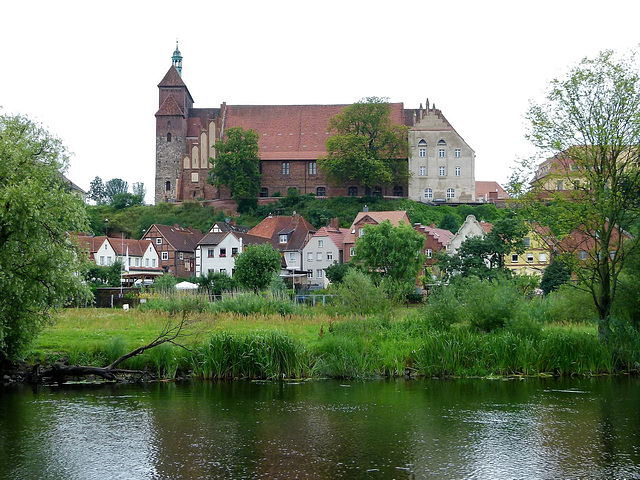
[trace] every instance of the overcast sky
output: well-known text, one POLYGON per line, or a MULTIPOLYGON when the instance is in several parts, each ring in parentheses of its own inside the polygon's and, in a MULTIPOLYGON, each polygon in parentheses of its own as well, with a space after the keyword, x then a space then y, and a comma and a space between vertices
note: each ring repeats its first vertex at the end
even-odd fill
POLYGON ((0 43, 5 57, 0 76, 0 105, 4 114, 22 113, 38 121, 60 138, 73 155, 67 177, 86 190, 94 177, 146 183, 148 202, 153 200, 155 165, 155 113, 158 108, 158 84, 169 68, 177 38, 183 58, 183 77, 198 108, 217 107, 222 104, 347 104, 368 96, 381 96, 415 109, 428 98, 476 152, 476 180, 494 180, 504 184, 516 159, 535 153, 524 137, 526 130, 524 118, 530 99, 539 100, 548 83, 586 56, 593 57, 602 49, 628 50, 640 43, 637 26, 640 4, 637 0, 563 0, 527 2, 501 1, 311 1, 116 1, 106 2, 33 0, 4 2, 1 11, 0 43))

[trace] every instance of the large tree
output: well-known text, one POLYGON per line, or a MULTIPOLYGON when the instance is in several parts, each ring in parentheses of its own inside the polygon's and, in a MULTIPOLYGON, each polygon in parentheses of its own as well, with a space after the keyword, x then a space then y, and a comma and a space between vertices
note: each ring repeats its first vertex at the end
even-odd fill
POLYGON ((105 197, 108 204, 113 204, 115 199, 117 195, 128 194, 128 183, 121 179, 117 178, 113 178, 105 183, 105 197))
POLYGON ((212 181, 218 188, 223 185, 229 188, 231 198, 237 201, 257 198, 260 192, 262 176, 259 170, 260 161, 258 143, 259 136, 253 129, 245 130, 241 127, 234 127, 226 130, 224 140, 218 140, 215 144, 216 158, 209 158, 213 166, 210 172, 212 181))
POLYGON ((338 184, 349 182, 359 183, 369 188, 383 185, 404 184, 409 176, 407 161, 408 148, 407 135, 408 130, 406 126, 394 124, 390 117, 391 108, 386 98, 368 97, 347 107, 329 120, 329 131, 334 134, 326 141, 327 156, 318 159, 320 168, 331 182, 338 184))
POLYGON ((105 186, 102 180, 98 175, 91 182, 87 197, 90 199, 95 201, 97 205, 101 205, 106 202, 106 197, 105 186))
POLYGON ((383 283, 387 290, 393 289, 396 293, 401 286, 404 293, 410 293, 414 285, 417 276, 424 264, 424 250, 425 237, 408 225, 401 223, 396 227, 386 220, 377 225, 365 225, 363 234, 355 244, 355 255, 351 262, 362 265, 368 271, 376 283, 383 283))
MULTIPOLYGON (((570 234, 589 249, 588 259, 577 261, 576 255, 568 255, 580 287, 590 292, 599 314, 599 333, 601 338, 606 338, 610 332, 609 316, 621 280, 620 273, 630 256, 637 254, 637 242, 629 240, 627 233, 634 227, 640 215, 640 168, 640 85, 639 66, 634 56, 618 57, 611 51, 603 51, 594 59, 585 58, 565 75, 552 81, 545 102, 532 104, 527 115, 530 124, 529 139, 545 156, 554 158, 548 163, 549 168, 539 172, 530 192, 523 200, 536 220, 554 228, 558 234, 570 234)), ((572 241, 566 241, 560 245, 577 244, 572 241)))
POLYGON ((281 254, 269 244, 261 244, 247 246, 244 251, 237 256, 235 264, 235 268, 234 279, 242 286, 256 292, 266 289, 271 284, 273 273, 279 271, 281 264, 281 254))
POLYGON ((82 283, 80 275, 79 252, 69 239, 67 231, 85 231, 87 226, 84 204, 79 196, 70 191, 63 175, 69 156, 60 141, 26 117, 0 115, 0 361, 18 359, 31 339, 49 319, 48 312, 54 307, 64 305, 70 298, 81 296, 88 300, 88 290, 82 283))

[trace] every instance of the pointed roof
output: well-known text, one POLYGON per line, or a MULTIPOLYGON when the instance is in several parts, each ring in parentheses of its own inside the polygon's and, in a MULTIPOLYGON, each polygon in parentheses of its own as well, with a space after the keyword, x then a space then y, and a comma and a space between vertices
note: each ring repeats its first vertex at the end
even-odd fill
POLYGON ((388 219, 393 226, 398 226, 402 220, 406 225, 411 225, 407 212, 403 210, 404 211, 395 211, 359 212, 344 238, 344 243, 351 244, 355 243, 357 237, 355 231, 356 225, 363 223, 368 223, 379 224, 388 219))
POLYGON ((184 111, 180 107, 173 95, 169 94, 164 101, 155 115, 158 116, 185 116, 184 111))
POLYGON ((271 216, 266 218, 256 226, 248 232, 248 234, 269 239, 274 248, 282 251, 297 250, 301 250, 306 242, 309 235, 315 233, 315 229, 308 221, 298 214, 291 216, 271 216), (285 244, 280 242, 279 234, 288 234, 288 242, 285 244))
POLYGON ((433 222, 430 226, 426 226, 419 224, 414 224, 414 229, 420 233, 427 235, 433 238, 444 248, 445 248, 449 241, 454 237, 454 233, 448 230, 444 229, 437 228, 433 222))
MULTIPOLYGON (((203 237, 202 231, 196 229, 179 227, 177 224, 173 226, 154 224, 151 226, 155 226, 159 232, 164 238, 175 250, 185 252, 193 252, 195 249, 198 243, 203 237)), ((150 227, 147 233, 152 229, 150 227)))
POLYGON ((344 237, 348 234, 349 230, 345 228, 337 228, 330 226, 323 226, 312 236, 317 237, 329 237, 338 248, 341 251, 343 247, 344 237))
POLYGON ((172 65, 167 72, 164 77, 158 85, 158 87, 182 87, 187 88, 185 83, 184 83, 180 74, 174 65, 172 65))

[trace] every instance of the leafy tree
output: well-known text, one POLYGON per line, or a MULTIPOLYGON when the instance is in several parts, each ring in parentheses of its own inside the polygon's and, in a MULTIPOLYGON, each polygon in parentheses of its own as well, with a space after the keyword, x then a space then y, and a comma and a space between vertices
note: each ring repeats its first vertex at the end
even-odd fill
POLYGON ((132 186, 132 191, 134 196, 135 204, 144 204, 146 193, 146 189, 143 182, 135 182, 132 186))
POLYGON ((343 282, 337 286, 336 293, 342 301, 336 308, 349 314, 362 315, 366 315, 372 313, 382 313, 386 311, 390 308, 391 304, 374 284, 369 276, 363 272, 352 268, 345 277, 343 282))
POLYGON ((229 188, 232 199, 238 201, 248 199, 256 199, 260 192, 262 176, 259 171, 259 165, 260 159, 258 145, 259 136, 253 129, 245 130, 241 127, 234 127, 226 130, 224 140, 219 140, 215 143, 216 159, 209 158, 213 166, 210 172, 212 181, 218 188, 223 185, 229 188))
POLYGON ((199 285, 201 289, 206 290, 209 295, 214 295, 219 296, 224 292, 233 290, 236 286, 235 280, 224 272, 213 272, 211 271, 206 274, 195 278, 193 281, 199 285))
POLYGON ((109 180, 105 183, 105 194, 106 200, 109 204, 113 204, 114 198, 117 194, 123 194, 128 193, 128 186, 127 182, 123 180, 118 178, 113 179, 109 180))
POLYGON ((460 223, 459 218, 454 214, 449 212, 444 215, 437 228, 445 229, 453 233, 456 233, 460 227, 460 223))
POLYGON ((88 193, 88 198, 95 201, 97 205, 102 205, 106 200, 106 196, 105 187, 102 180, 98 175, 90 182, 90 187, 88 193))
POLYGON ((84 204, 79 196, 69 191, 62 174, 68 165, 68 155, 60 140, 52 136, 39 125, 25 117, 0 115, 0 362, 19 359, 29 342, 49 319, 49 311, 56 306, 63 305, 73 298, 89 299, 90 293, 77 274, 80 270, 79 251, 68 239, 67 231, 84 231, 87 226, 84 204))
POLYGON ((425 238, 410 226, 402 223, 394 228, 388 220, 376 225, 365 225, 364 230, 364 235, 359 238, 355 245, 355 256, 354 260, 368 270, 376 283, 385 279, 385 285, 393 286, 393 290, 397 290, 397 284, 403 284, 407 286, 406 291, 410 290, 415 283, 415 279, 424 263, 424 255, 422 251, 424 247, 425 238))
POLYGON ((333 284, 338 284, 342 282, 347 273, 353 268, 349 263, 334 263, 325 269, 325 274, 327 279, 333 284))
POLYGON ((564 263, 555 257, 550 265, 546 268, 540 282, 540 287, 547 296, 550 292, 555 291, 562 285, 566 283, 570 280, 570 273, 564 263))
POLYGON ((611 51, 603 51, 594 59, 585 58, 565 76, 552 81, 545 101, 539 104, 533 103, 527 115, 530 125, 529 140, 548 157, 554 156, 554 167, 535 183, 531 191, 521 202, 526 205, 534 219, 564 233, 579 231, 592 246, 588 261, 574 262, 573 271, 577 278, 579 287, 588 290, 599 313, 599 337, 606 340, 610 332, 609 317, 622 279, 620 274, 628 260, 637 254, 637 241, 624 241, 629 237, 625 234, 640 218, 640 86, 638 62, 634 56, 618 57, 611 51), (535 199, 544 198, 555 205, 553 211, 535 199), (547 187, 557 185, 560 181, 565 189, 552 191, 547 187))
POLYGON ((278 271, 281 267, 281 255, 269 244, 264 244, 247 246, 244 251, 237 256, 235 264, 235 271, 234 278, 238 283, 246 288, 257 292, 266 289, 270 285, 273 273, 278 271))
POLYGON ((317 159, 318 163, 328 180, 335 183, 354 182, 360 183, 367 187, 405 183, 409 176, 407 161, 408 150, 407 135, 407 127, 394 124, 390 119, 391 107, 385 98, 369 97, 347 107, 329 120, 329 131, 335 133, 326 142, 327 157, 317 159))
POLYGON ((165 292, 172 291, 179 281, 178 278, 169 273, 166 273, 161 276, 155 278, 153 285, 153 288, 158 291, 165 292))
POLYGON ((140 203, 139 198, 128 192, 120 193, 115 194, 111 200, 111 206, 118 210, 135 205, 140 203))
POLYGON ((120 286, 121 282, 121 278, 122 264, 118 261, 109 266, 101 266, 91 262, 86 267, 84 277, 87 282, 95 286, 120 286))

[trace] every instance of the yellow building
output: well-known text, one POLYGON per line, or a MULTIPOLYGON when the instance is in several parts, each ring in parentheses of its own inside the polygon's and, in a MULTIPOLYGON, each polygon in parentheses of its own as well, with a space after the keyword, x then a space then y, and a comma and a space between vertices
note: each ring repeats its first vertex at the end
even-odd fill
POLYGON ((505 267, 518 274, 536 275, 541 276, 546 268, 551 262, 551 257, 555 243, 553 235, 548 228, 535 223, 529 225, 529 230, 528 234, 524 239, 526 249, 524 253, 520 254, 513 252, 505 259, 505 267))

